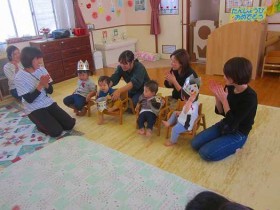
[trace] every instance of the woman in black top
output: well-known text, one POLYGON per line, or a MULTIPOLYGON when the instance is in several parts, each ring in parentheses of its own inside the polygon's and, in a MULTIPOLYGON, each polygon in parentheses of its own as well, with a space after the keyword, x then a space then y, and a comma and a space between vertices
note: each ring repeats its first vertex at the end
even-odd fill
POLYGON ((256 113, 258 103, 257 99, 257 95, 253 89, 248 86, 252 73, 252 65, 250 61, 242 57, 236 57, 227 61, 224 67, 224 76, 226 83, 225 88, 214 82, 210 82, 210 90, 214 93, 216 101, 215 112, 225 117, 222 120, 211 127, 198 134, 192 141, 192 147, 197 150, 202 158, 208 161, 217 161, 225 158, 235 153, 237 149, 242 148, 246 141, 253 124, 256 113))
POLYGON ((169 88, 173 88, 172 97, 172 99, 177 99, 175 100, 181 99, 181 89, 184 84, 185 80, 191 75, 193 74, 196 79, 198 77, 196 73, 190 66, 190 61, 189 56, 186 50, 184 49, 179 49, 175 51, 170 55, 171 63, 171 70, 166 74, 164 83, 165 87, 169 88))

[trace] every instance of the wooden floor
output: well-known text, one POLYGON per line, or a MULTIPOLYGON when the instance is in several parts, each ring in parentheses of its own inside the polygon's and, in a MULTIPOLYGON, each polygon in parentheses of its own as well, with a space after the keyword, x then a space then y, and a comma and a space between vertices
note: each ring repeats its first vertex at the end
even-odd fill
MULTIPOLYGON (((261 209, 277 210, 280 205, 280 201, 278 198, 280 187, 279 175, 280 145, 279 141, 280 135, 276 127, 268 126, 267 122, 271 122, 276 125, 280 115, 279 108, 264 109, 262 115, 258 115, 250 140, 243 151, 225 160, 214 163, 208 163, 202 160, 197 153, 193 151, 189 143, 188 139, 179 139, 178 144, 171 148, 165 147, 163 144, 165 140, 163 128, 159 137, 154 134, 149 138, 138 135, 135 128, 135 116, 131 114, 125 113, 123 125, 119 125, 118 121, 115 117, 109 116, 105 116, 105 125, 97 125, 97 120, 96 109, 93 108, 91 117, 76 117, 72 110, 64 106, 62 101, 65 96, 72 93, 76 86, 77 79, 74 78, 54 85, 54 92, 52 96, 57 103, 71 115, 77 119, 75 129, 85 133, 85 137, 90 140, 99 143, 128 155, 172 173, 197 184, 220 193, 236 201, 250 206, 257 210, 261 209), (278 111, 278 115, 274 114, 274 109, 278 111), (269 139, 267 135, 274 136, 269 139)), ((259 103, 262 104, 276 107, 280 107, 279 86, 279 76, 267 74, 263 79, 259 79, 252 81, 251 85, 256 91, 258 95, 259 103)), ((203 109, 206 114, 207 127, 218 121, 213 111, 214 105, 214 99, 211 97, 204 97, 201 95, 200 101, 203 99, 203 109)), ((201 93, 207 95, 211 95, 208 89, 208 85, 209 80, 214 79, 223 83, 223 77, 205 75, 205 69, 203 65, 195 65, 194 68, 198 74, 202 77, 202 82, 201 93)), ((169 70, 169 68, 147 69, 151 78, 157 80, 162 86, 164 79, 164 73, 169 70)), ((111 75, 114 69, 106 68, 97 71, 93 78, 95 82, 99 75, 111 75)), ((260 111, 265 108, 260 106, 260 111)))
MULTIPOLYGON (((250 86, 256 91, 258 96, 259 104, 272 106, 276 107, 280 107, 280 79, 279 74, 266 73, 263 78, 258 77, 257 79, 250 82, 250 86)), ((192 64, 192 66, 202 79, 202 85, 200 91, 200 93, 207 95, 212 95, 208 87, 209 80, 214 80, 219 81, 222 85, 224 82, 223 76, 207 75, 205 73, 205 64, 192 64)), ((165 72, 169 71, 171 67, 166 67, 164 68, 162 67, 160 68, 147 69, 149 76, 153 79, 157 80, 162 88, 163 86, 165 72)), ((110 76, 114 72, 114 68, 105 68, 96 71, 96 76, 102 75, 106 75, 110 76)))

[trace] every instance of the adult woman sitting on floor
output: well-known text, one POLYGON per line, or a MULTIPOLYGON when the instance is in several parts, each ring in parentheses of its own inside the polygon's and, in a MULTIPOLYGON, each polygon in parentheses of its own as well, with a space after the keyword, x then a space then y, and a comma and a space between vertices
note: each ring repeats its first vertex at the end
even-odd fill
POLYGON ((186 78, 187 78, 191 75, 193 75, 196 79, 198 76, 195 71, 191 68, 190 63, 190 59, 188 54, 186 50, 184 49, 178 49, 173 52, 170 56, 171 62, 171 70, 166 74, 164 83, 165 87, 169 88, 173 88, 172 95, 173 96, 169 98, 171 105, 171 106, 175 104, 179 98, 180 99, 182 100, 181 95, 181 90, 183 85, 184 85, 186 78))
POLYGON ((36 125, 38 130, 44 133, 53 137, 60 136, 64 130, 70 130, 74 127, 76 119, 70 116, 53 101, 54 100, 47 95, 52 94, 53 90, 52 84, 52 80, 50 76, 45 68, 40 66, 42 62, 42 53, 39 49, 32 47, 25 47, 22 51, 21 58, 21 62, 24 68, 17 73, 15 77, 15 83, 19 96, 22 96, 22 100, 26 113, 31 121, 36 125))
POLYGON ((21 100, 21 97, 19 97, 14 83, 14 79, 16 74, 22 66, 21 67, 20 60, 20 51, 16 46, 12 45, 8 47, 7 47, 6 51, 9 62, 6 64, 5 64, 3 68, 5 76, 8 78, 8 84, 11 95, 18 100, 21 100))

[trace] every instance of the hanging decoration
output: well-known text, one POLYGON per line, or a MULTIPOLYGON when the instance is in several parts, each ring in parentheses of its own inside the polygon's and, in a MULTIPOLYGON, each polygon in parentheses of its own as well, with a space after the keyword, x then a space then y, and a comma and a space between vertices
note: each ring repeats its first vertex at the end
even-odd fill
POLYGON ((267 7, 267 11, 266 15, 269 16, 271 16, 278 12, 280 12, 280 0, 267 0, 265 3, 265 4, 267 7))
POLYGON ((119 17, 121 14, 121 9, 117 9, 116 11, 116 15, 119 17))
POLYGON ((114 13, 115 11, 115 6, 113 0, 111 0, 111 12, 114 13))
POLYGON ((102 2, 102 0, 99 0, 98 3, 98 12, 99 14, 103 14, 104 12, 104 8, 102 2))
POLYGON ((86 4, 87 9, 90 9, 91 7, 91 3, 87 3, 89 4, 86 4))
POLYGON ((98 13, 97 12, 93 12, 92 14, 92 18, 95 19, 99 18, 98 17, 98 13))
POLYGON ((95 3, 96 0, 91 0, 92 3, 95 3))
POLYGON ((127 2, 129 7, 133 7, 133 1, 132 0, 128 0, 128 2, 127 2))
POLYGON ((112 16, 108 15, 106 17, 106 21, 109 22, 110 22, 112 18, 110 17, 112 16))
POLYGON ((118 7, 123 7, 123 0, 118 0, 118 7))

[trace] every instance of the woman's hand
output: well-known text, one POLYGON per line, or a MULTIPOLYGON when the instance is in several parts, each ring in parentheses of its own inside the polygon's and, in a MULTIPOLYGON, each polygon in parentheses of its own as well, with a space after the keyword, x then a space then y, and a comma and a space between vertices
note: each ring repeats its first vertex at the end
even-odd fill
POLYGON ((176 82, 176 78, 174 74, 172 73, 174 72, 168 72, 165 76, 165 80, 167 80, 170 84, 174 84, 176 82))
POLYGON ((224 91, 224 89, 221 85, 217 87, 216 93, 216 97, 223 103, 226 101, 227 101, 228 92, 227 87, 224 91))
POLYGON ((212 93, 213 93, 216 98, 217 95, 217 91, 219 86, 222 86, 215 81, 214 80, 210 80, 209 84, 209 88, 212 93))
POLYGON ((48 74, 44 75, 43 74, 40 78, 40 84, 44 87, 48 87, 48 84, 50 80, 50 75, 48 74))
POLYGON ((121 93, 119 89, 118 89, 114 91, 112 95, 112 100, 114 101, 120 98, 120 95, 121 93))

